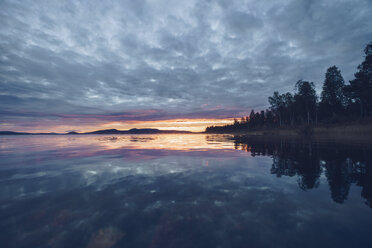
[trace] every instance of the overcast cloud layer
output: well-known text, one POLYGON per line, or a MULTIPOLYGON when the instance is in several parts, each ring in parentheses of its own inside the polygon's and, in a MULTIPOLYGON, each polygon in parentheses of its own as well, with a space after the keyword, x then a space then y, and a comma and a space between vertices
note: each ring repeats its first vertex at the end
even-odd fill
POLYGON ((221 118, 238 116, 248 112, 253 108, 259 110, 267 107, 267 98, 275 90, 281 92, 292 91, 296 81, 300 79, 313 81, 320 90, 326 68, 333 65, 339 66, 346 81, 351 80, 357 66, 363 59, 363 49, 372 38, 372 0, 312 1, 287 0, 283 1, 234 1, 230 0, 210 1, 177 0, 79 1, 0 1, 0 115, 3 131, 9 123, 26 126, 41 118, 45 120, 67 119, 77 124, 98 121, 153 120, 173 118, 221 118))

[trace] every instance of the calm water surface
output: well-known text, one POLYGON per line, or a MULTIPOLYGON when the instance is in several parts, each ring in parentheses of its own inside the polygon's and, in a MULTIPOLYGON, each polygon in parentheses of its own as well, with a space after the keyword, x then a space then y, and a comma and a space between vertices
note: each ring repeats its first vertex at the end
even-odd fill
POLYGON ((230 136, 197 134, 193 135, 161 135, 83 136, 0 136, 0 247, 81 247, 96 248, 119 247, 324 247, 372 247, 372 151, 368 146, 301 141, 248 139, 233 142, 230 136))

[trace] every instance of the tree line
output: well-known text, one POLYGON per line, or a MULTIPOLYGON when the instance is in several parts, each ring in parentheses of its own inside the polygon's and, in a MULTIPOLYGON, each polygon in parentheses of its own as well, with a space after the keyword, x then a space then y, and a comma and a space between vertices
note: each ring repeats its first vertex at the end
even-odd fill
POLYGON ((320 97, 316 93, 314 82, 300 80, 295 83, 295 91, 293 94, 289 92, 281 94, 276 90, 268 99, 270 106, 268 109, 257 112, 252 110, 249 116, 240 119, 235 119, 233 124, 222 126, 211 126, 206 128, 206 132, 230 132, 244 130, 250 130, 260 128, 268 128, 301 125, 315 125, 319 123, 328 123, 343 122, 350 119, 360 118, 364 118, 372 116, 372 40, 364 49, 365 56, 363 62, 357 67, 357 71, 354 75, 354 79, 345 84, 341 72, 336 66, 332 66, 327 69, 320 97))

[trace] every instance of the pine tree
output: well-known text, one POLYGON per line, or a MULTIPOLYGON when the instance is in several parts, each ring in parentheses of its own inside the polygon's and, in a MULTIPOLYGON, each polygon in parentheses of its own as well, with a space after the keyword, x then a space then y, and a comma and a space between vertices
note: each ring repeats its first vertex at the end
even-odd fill
POLYGON ((345 87, 344 80, 341 74, 341 71, 335 66, 333 66, 328 68, 326 73, 322 91, 321 96, 320 108, 321 114, 325 117, 341 114, 345 104, 344 87, 345 87))
POLYGON ((307 120, 307 124, 310 124, 310 120, 314 120, 316 116, 316 109, 317 97, 315 89, 315 86, 313 82, 309 82, 300 80, 296 83, 296 89, 297 91, 294 97, 295 101, 295 105, 297 109, 297 112, 299 116, 302 120, 307 120))
POLYGON ((355 79, 351 80, 349 85, 346 88, 346 93, 351 100, 359 104, 360 108, 360 114, 362 117, 372 115, 372 42, 370 42, 364 50, 365 54, 365 59, 358 67, 358 71, 354 75, 355 79))

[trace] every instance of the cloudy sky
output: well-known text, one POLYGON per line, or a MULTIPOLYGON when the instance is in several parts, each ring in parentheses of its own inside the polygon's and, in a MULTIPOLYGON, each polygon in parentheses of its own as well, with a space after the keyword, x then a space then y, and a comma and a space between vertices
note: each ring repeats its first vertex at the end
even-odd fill
POLYGON ((326 68, 335 64, 340 68, 346 82, 352 78, 357 66, 363 59, 363 49, 372 38, 372 0, 323 0, 243 1, 223 0, 209 1, 193 0, 61 1, 40 1, 36 0, 8 1, 0 0, 0 130, 29 131, 82 131, 110 128, 125 129, 135 127, 173 128, 194 130, 211 123, 224 123, 227 118, 244 116, 253 109, 260 110, 268 107, 267 97, 277 90, 282 93, 293 90, 295 82, 300 79, 313 81, 320 91, 326 68))

